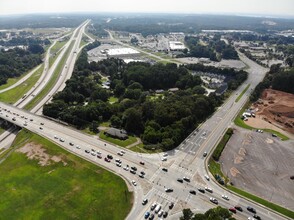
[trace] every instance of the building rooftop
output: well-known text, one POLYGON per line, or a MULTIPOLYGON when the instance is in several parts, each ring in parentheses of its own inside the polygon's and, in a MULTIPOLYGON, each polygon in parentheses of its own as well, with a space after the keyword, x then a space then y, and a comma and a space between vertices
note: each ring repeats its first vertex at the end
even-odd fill
POLYGON ((131 48, 115 48, 113 49, 106 49, 105 51, 109 56, 122 55, 138 54, 140 53, 140 52, 131 48))
POLYGON ((186 48, 184 44, 182 42, 176 41, 170 41, 169 44, 170 49, 173 50, 184 50, 186 48))

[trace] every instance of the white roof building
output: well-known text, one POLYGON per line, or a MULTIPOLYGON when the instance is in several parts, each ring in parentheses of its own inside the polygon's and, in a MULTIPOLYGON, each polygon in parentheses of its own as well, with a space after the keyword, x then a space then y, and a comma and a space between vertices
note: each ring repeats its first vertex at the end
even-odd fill
POLYGON ((116 48, 114 49, 106 49, 105 52, 106 52, 108 56, 115 56, 126 55, 130 55, 139 54, 140 52, 131 48, 116 48))
POLYGON ((175 51, 184 50, 186 48, 184 44, 182 42, 176 41, 170 41, 169 44, 170 50, 175 51))

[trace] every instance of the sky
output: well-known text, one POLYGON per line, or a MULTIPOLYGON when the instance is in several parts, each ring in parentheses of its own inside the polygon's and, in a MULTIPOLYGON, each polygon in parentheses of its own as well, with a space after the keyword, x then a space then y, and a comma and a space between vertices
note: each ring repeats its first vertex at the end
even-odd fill
POLYGON ((294 17, 294 0, 180 0, 182 1, 176 0, 0 0, 0 15, 36 13, 61 12, 149 12, 172 13, 221 14, 250 15, 265 15, 269 16, 294 17))

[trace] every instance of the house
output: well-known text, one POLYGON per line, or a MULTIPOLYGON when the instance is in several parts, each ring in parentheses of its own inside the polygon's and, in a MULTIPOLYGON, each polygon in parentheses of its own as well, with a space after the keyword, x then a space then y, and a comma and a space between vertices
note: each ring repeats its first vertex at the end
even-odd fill
POLYGON ((219 87, 215 92, 217 96, 223 95, 226 91, 228 88, 228 87, 227 83, 225 83, 219 87))
POLYGON ((112 128, 108 129, 106 132, 105 130, 105 135, 113 138, 117 138, 121 140, 125 140, 128 139, 128 136, 126 131, 124 130, 122 130, 114 128, 112 128))
POLYGON ((167 90, 170 92, 175 92, 179 91, 179 88, 175 87, 176 88, 171 88, 167 90))

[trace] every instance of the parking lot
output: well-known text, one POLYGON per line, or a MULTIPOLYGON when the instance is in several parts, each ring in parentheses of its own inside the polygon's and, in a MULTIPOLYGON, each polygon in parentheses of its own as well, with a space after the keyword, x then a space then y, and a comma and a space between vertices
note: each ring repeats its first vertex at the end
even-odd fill
POLYGON ((284 141, 280 141, 278 137, 273 137, 270 133, 251 131, 240 128, 236 128, 233 135, 228 143, 221 156, 220 161, 223 173, 229 177, 231 182, 237 187, 251 193, 292 210, 294 209, 294 180, 290 180, 290 176, 294 175, 294 140, 284 141))

